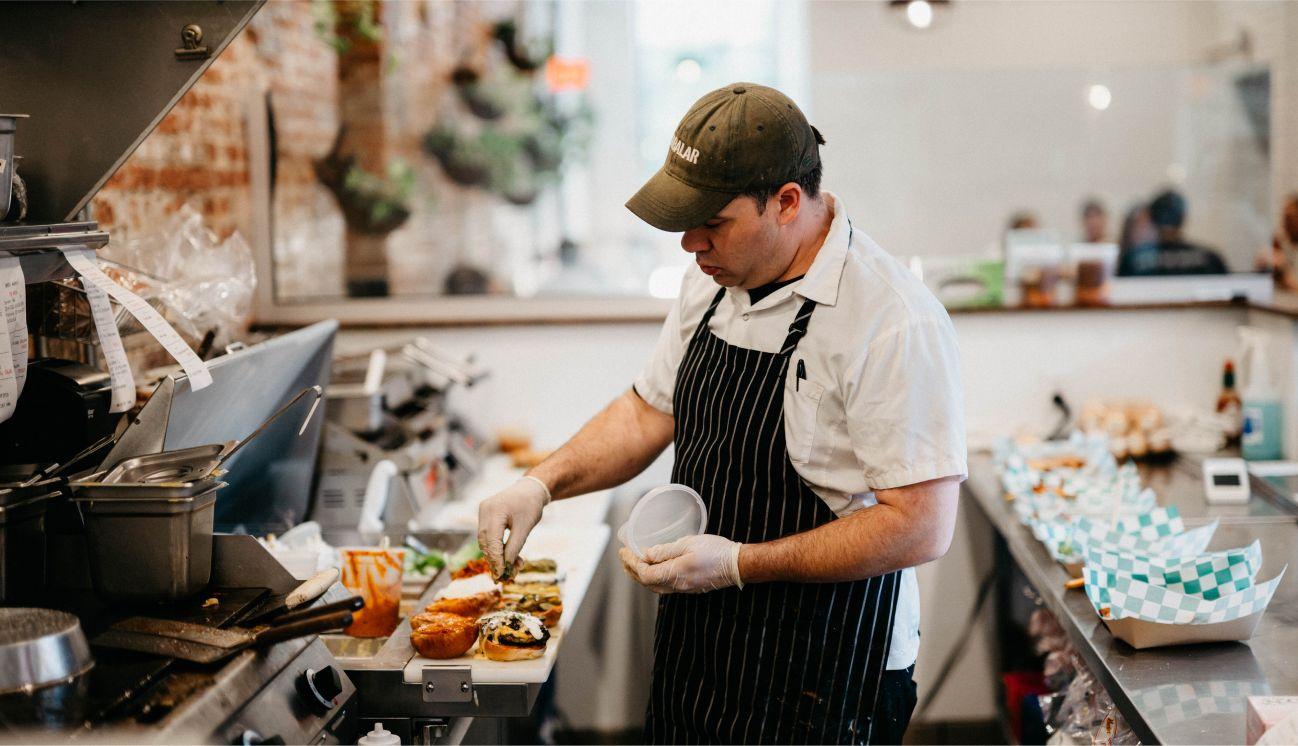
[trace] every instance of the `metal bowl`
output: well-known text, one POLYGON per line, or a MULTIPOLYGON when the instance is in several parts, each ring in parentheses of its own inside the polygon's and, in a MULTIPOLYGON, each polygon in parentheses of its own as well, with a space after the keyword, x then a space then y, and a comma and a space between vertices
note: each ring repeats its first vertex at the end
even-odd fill
POLYGON ((5 725, 65 726, 79 724, 84 712, 85 677, 95 663, 77 617, 64 612, 38 608, 0 608, 0 721, 5 725))

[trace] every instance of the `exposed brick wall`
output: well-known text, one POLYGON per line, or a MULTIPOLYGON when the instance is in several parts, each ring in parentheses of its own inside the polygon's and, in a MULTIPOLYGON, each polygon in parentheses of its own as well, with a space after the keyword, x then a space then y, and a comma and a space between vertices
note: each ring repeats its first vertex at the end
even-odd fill
POLYGON ((97 219, 120 240, 155 228, 163 218, 187 201, 202 211, 208 225, 223 237, 238 229, 247 236, 251 209, 249 158, 244 120, 271 93, 278 136, 276 199, 280 230, 294 231, 305 221, 320 220, 312 161, 328 149, 338 125, 337 54, 315 34, 312 6, 306 2, 276 2, 265 5, 246 30, 235 39, 91 202, 97 219))

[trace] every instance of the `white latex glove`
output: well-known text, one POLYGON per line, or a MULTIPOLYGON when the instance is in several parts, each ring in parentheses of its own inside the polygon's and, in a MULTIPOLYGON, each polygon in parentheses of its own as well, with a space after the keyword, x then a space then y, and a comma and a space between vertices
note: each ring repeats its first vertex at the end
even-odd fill
POLYGON ((505 567, 513 567, 529 534, 541 518, 544 507, 552 500, 549 489, 541 480, 531 476, 524 476, 512 485, 481 503, 478 518, 478 542, 483 553, 490 565, 493 578, 500 578, 504 572, 505 567), (509 529, 508 543, 505 543, 505 528, 509 529))
POLYGON ((743 587, 738 568, 738 558, 741 544, 717 535, 704 534, 686 537, 666 545, 658 545, 645 550, 645 560, 641 560, 625 546, 618 551, 624 568, 633 579, 656 593, 701 593, 733 586, 743 587))

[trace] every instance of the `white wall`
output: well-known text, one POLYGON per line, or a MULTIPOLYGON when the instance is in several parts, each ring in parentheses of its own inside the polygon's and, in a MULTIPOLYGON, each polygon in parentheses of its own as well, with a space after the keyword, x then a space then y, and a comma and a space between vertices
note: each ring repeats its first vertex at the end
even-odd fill
MULTIPOLYGON (((884 3, 814 2, 809 5, 812 96, 816 123, 826 135, 826 184, 843 195, 866 231, 895 254, 941 255, 978 253, 997 246, 1011 212, 1031 208, 1065 240, 1075 240, 1080 229, 1077 212, 1083 199, 1094 194, 1108 204, 1114 234, 1126 209, 1170 183, 1180 186, 1190 200, 1189 235, 1220 249, 1233 269, 1245 271, 1271 231, 1274 173, 1252 139, 1230 80, 1244 60, 1205 70, 1209 50, 1244 25, 1268 36, 1255 58, 1283 67, 1282 23, 1298 6, 1283 3, 1085 2, 974 2, 940 7, 934 28, 919 33, 884 3), (1088 107, 1084 96, 1090 83, 1103 83, 1113 91, 1113 104, 1103 113, 1088 107), (1192 65, 1203 71, 1195 76, 1182 72, 1192 65)), ((1285 111, 1284 86, 1276 87, 1276 113, 1285 111)))

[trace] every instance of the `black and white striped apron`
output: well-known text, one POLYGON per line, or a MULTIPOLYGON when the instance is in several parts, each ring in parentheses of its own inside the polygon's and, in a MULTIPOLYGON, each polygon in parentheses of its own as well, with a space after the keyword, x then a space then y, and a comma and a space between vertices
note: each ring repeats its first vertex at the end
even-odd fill
MULTIPOLYGON (((765 583, 701 594, 665 594, 660 600, 655 636, 652 689, 646 720, 646 739, 659 743, 870 743, 880 682, 885 670, 900 576, 895 572, 861 581, 834 583, 765 583)), ((767 353, 729 345, 708 330, 709 321, 726 290, 720 289, 699 323, 680 366, 675 387, 674 481, 693 487, 708 506, 708 532, 746 543, 764 542, 811 529, 835 519, 835 515, 798 475, 786 451, 783 406, 785 379, 799 341, 804 336, 816 302, 807 299, 798 311, 779 353, 767 353)))

